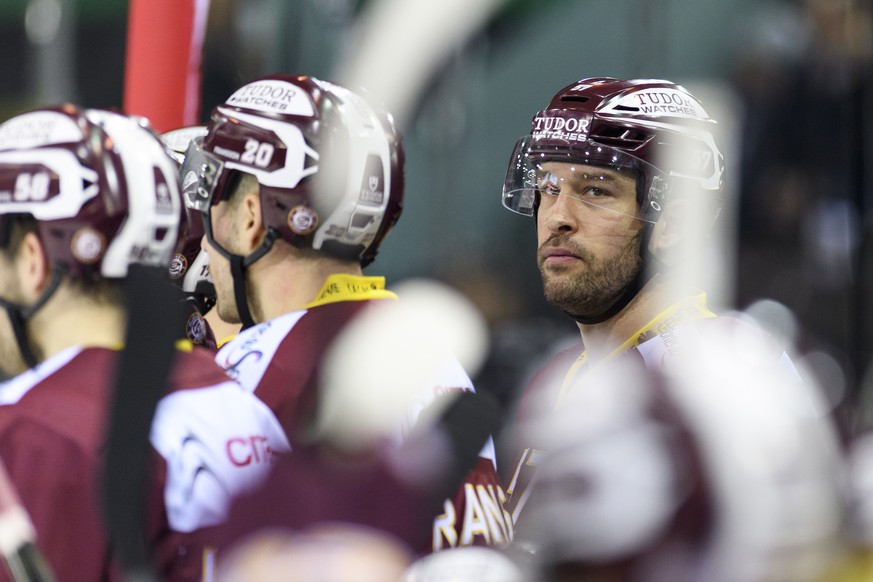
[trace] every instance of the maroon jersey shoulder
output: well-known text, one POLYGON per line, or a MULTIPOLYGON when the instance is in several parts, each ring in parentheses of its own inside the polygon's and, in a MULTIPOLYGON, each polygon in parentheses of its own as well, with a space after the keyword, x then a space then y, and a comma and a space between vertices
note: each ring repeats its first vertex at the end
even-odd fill
POLYGON ((225 371, 214 362, 214 353, 207 350, 196 348, 190 351, 178 350, 174 362, 170 377, 168 392, 191 389, 219 384, 229 381, 225 371))
POLYGON ((301 427, 300 422, 308 418, 316 402, 321 378, 322 361, 329 346, 355 316, 369 305, 368 301, 332 303, 310 308, 295 324, 289 332, 281 341, 267 369, 255 390, 255 394, 272 409, 290 438, 301 427))
MULTIPOLYGON (((0 411, 19 419, 28 418, 37 424, 41 424, 91 450, 98 448, 103 441, 105 429, 104 420, 108 412, 109 395, 118 355, 116 351, 95 348, 82 351, 57 371, 35 381, 33 387, 12 407, 0 406, 0 411)), ((9 422, 0 417, 0 430, 9 422)))
POLYGON ((117 354, 110 350, 88 348, 56 370, 43 376, 30 372, 32 379, 22 376, 17 381, 31 382, 28 390, 16 401, 0 406, 0 454, 20 497, 36 528, 38 544, 60 580, 118 579, 118 573, 111 565, 111 554, 102 525, 98 481, 105 434, 111 385, 117 354))

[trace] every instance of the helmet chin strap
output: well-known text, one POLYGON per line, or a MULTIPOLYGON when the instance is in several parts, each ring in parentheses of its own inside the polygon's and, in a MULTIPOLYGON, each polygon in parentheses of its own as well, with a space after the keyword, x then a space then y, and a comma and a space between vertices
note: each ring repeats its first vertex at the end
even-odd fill
POLYGON ((242 325, 240 329, 247 329, 255 325, 248 303, 246 288, 246 277, 245 272, 247 265, 244 256, 232 254, 228 257, 230 264, 233 284, 234 296, 238 314, 242 325))
POLYGON ((241 329, 248 329, 256 324, 249 308, 246 285, 246 271, 249 266, 262 257, 270 250, 280 235, 274 228, 268 228, 264 239, 258 248, 247 256, 239 255, 232 253, 215 241, 210 228, 206 230, 207 239, 216 250, 229 261, 233 283, 234 298, 241 324, 241 329))
POLYGON ((50 285, 33 306, 27 308, 0 298, 0 304, 7 312, 18 347, 23 360, 28 369, 36 367, 39 363, 36 358, 30 345, 29 339, 26 328, 26 323, 38 310, 42 308, 58 289, 67 270, 61 265, 56 263, 50 285))

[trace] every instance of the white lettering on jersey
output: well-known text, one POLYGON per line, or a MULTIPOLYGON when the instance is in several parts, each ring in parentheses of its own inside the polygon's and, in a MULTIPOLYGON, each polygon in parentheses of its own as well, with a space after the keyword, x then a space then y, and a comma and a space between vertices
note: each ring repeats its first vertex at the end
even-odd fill
POLYGON ((491 545, 491 533, 485 518, 483 509, 477 493, 472 484, 467 483, 465 486, 465 507, 464 526, 460 540, 462 546, 472 545, 476 536, 482 536, 488 545, 491 545))
POLYGON ((456 514, 454 506, 451 500, 444 500, 444 513, 435 518, 433 528, 433 550, 438 551, 443 549, 456 547, 458 543, 458 535, 455 528, 456 522, 456 514))
POLYGON ((494 546, 507 544, 512 541, 513 531, 512 522, 508 512, 503 508, 507 498, 500 487, 496 488, 490 484, 486 486, 479 484, 476 489, 490 534, 494 546))
POLYGON ((461 531, 459 532, 455 508, 450 499, 444 502, 444 512, 434 520, 433 535, 433 551, 449 548, 474 545, 480 537, 487 545, 500 546, 508 544, 513 540, 514 532, 511 515, 503 508, 507 498, 499 486, 466 483, 464 487, 464 514, 461 531))

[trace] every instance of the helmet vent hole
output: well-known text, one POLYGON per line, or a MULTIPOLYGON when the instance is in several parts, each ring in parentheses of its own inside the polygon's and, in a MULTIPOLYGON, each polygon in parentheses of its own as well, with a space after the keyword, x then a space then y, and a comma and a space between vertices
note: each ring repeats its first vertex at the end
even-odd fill
POLYGON ((624 148, 634 148, 647 142, 653 136, 649 133, 629 128, 613 127, 604 127, 590 136, 595 140, 606 145, 623 147, 624 148))
POLYGON ((565 95, 561 97, 561 101, 565 101, 574 102, 584 103, 590 100, 590 97, 581 95, 565 95))

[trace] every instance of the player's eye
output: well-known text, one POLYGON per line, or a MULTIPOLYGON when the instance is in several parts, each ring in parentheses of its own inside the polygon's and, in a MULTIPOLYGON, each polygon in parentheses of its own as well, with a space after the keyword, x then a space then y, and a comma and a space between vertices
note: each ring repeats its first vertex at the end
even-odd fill
POLYGON ((584 191, 583 195, 587 196, 596 197, 594 198, 606 196, 609 194, 607 191, 597 187, 589 187, 584 191))

